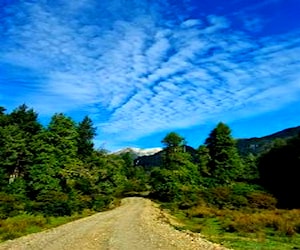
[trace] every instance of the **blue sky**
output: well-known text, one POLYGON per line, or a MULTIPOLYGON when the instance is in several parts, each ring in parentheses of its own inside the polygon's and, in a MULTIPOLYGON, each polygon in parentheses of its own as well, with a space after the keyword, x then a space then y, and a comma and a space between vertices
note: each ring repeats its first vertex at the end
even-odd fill
POLYGON ((103 146, 110 151, 129 146, 138 147, 158 147, 163 137, 170 131, 175 131, 183 135, 191 146, 198 147, 220 120, 226 123, 232 128, 234 138, 241 138, 266 135, 288 127, 300 126, 300 0, 294 0, 196 0, 168 0, 164 1, 144 0, 52 0, 0 0, 0 104, 10 111, 19 105, 25 103, 39 113, 40 120, 46 124, 54 113, 62 112, 79 122, 85 115, 89 115, 97 128, 98 135, 95 140, 97 147, 103 146))

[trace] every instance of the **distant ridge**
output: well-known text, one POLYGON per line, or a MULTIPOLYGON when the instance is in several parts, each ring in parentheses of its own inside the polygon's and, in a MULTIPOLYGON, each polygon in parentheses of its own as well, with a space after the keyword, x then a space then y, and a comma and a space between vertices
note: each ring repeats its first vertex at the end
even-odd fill
POLYGON ((150 156, 155 154, 163 150, 161 149, 163 148, 156 147, 158 148, 149 148, 145 149, 139 148, 133 148, 127 147, 129 148, 122 149, 113 153, 114 154, 119 155, 123 154, 128 153, 132 156, 133 159, 135 159, 139 157, 146 156, 150 156))
POLYGON ((247 139, 238 139, 237 142, 237 147, 241 155, 247 155, 250 153, 257 155, 271 148, 275 139, 281 139, 286 140, 296 136, 300 133, 300 126, 296 127, 288 128, 278 132, 263 137, 257 138, 256 137, 247 139))
MULTIPOLYGON (((139 157, 135 160, 135 165, 143 166, 146 169, 150 169, 153 167, 162 165, 162 162, 164 150, 162 150, 152 155, 147 156, 143 156, 139 157)), ((196 157, 196 150, 193 148, 187 145, 185 145, 184 148, 185 151, 189 153, 192 157, 192 161, 195 161, 196 157)))
MULTIPOLYGON (((281 139, 286 140, 296 136, 300 133, 300 126, 296 127, 288 128, 278 132, 262 137, 258 138, 240 139, 237 140, 237 145, 238 151, 240 155, 245 156, 251 153, 254 155, 257 155, 271 148, 275 139, 281 139)), ((160 166, 162 163, 163 150, 161 148, 159 151, 153 154, 149 155, 145 155, 139 156, 135 158, 135 165, 143 166, 144 168, 149 169, 155 166, 160 166)), ((190 146, 186 146, 186 151, 190 153, 194 162, 196 161, 196 150, 190 146)))

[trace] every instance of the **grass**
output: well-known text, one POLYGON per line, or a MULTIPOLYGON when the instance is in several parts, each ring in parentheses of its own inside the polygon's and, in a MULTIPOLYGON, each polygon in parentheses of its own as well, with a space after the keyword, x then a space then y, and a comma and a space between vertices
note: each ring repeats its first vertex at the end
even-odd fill
POLYGON ((40 232, 46 229, 49 229, 81 218, 86 217, 93 214, 94 212, 86 210, 79 214, 75 214, 71 216, 57 217, 45 217, 41 215, 33 215, 25 213, 17 216, 8 218, 0 221, 0 242, 17 238, 28 234, 40 232))
POLYGON ((183 226, 176 226, 177 229, 184 230, 188 230, 199 233, 209 240, 223 245, 230 248, 238 250, 283 250, 300 249, 300 210, 280 210, 276 209, 272 210, 255 209, 241 210, 226 210, 211 208, 203 206, 198 206, 185 210, 172 213, 182 222, 183 226))

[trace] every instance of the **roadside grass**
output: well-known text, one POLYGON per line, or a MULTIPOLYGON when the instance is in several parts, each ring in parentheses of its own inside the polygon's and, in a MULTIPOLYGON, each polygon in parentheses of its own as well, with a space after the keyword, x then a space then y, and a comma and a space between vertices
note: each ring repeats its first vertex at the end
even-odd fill
POLYGON ((89 216, 96 213, 90 210, 85 210, 81 213, 77 213, 71 216, 55 217, 45 217, 41 215, 34 215, 25 213, 12 217, 5 219, 0 220, 0 242, 17 238, 28 234, 40 232, 46 229, 50 229, 75 220, 89 216))
POLYGON ((224 209, 219 209, 202 206, 198 206, 185 210, 181 210, 173 211, 173 215, 181 221, 183 226, 174 226, 180 230, 188 230, 202 234, 207 239, 213 242, 221 244, 229 248, 240 250, 283 250, 300 249, 300 209, 286 210, 272 209, 274 210, 258 209, 232 210, 224 209))
MULTIPOLYGON (((33 214, 25 212, 22 212, 16 216, 10 217, 4 219, 0 219, 0 243, 7 240, 10 240, 33 233, 40 232, 49 229, 86 217, 90 216, 98 212, 106 211, 114 208, 120 206, 121 202, 121 198, 115 198, 111 203, 106 206, 101 205, 101 210, 100 208, 94 209, 84 209, 79 213, 78 211, 70 216, 61 216, 57 217, 53 216, 45 216, 41 214, 33 214)), ((3 217, 0 212, 0 218, 4 218, 3 217)))

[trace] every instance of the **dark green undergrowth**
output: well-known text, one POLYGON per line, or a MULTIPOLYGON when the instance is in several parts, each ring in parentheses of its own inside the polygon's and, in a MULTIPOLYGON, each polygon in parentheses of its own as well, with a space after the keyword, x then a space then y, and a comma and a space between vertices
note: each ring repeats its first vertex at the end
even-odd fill
POLYGON ((230 248, 240 250, 256 249, 263 250, 283 250, 300 249, 300 210, 281 210, 275 209, 273 210, 259 209, 235 210, 219 209, 203 206, 198 206, 185 210, 173 210, 173 213, 184 225, 175 227, 180 230, 189 230, 194 232, 201 233, 204 237, 213 242, 218 243, 230 248))

